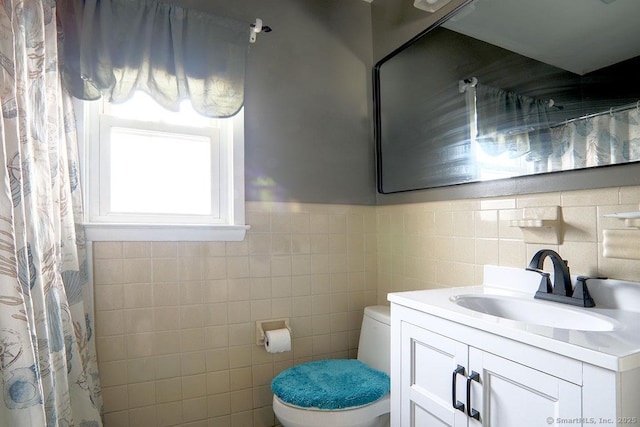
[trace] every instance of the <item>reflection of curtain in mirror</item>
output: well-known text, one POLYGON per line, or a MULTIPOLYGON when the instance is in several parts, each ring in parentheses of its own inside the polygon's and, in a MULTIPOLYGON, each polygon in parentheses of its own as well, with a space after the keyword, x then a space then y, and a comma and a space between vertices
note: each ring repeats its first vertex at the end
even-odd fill
POLYGON ((640 110, 634 106, 633 108, 612 113, 607 112, 599 115, 572 121, 552 129, 553 154, 549 159, 549 170, 553 171, 614 164, 640 160, 640 110))
POLYGON ((549 102, 522 95, 502 89, 479 84, 476 87, 477 140, 480 146, 489 155, 496 156, 508 152, 510 157, 516 158, 527 154, 527 161, 540 162, 545 162, 552 151, 549 143, 548 114, 549 102))

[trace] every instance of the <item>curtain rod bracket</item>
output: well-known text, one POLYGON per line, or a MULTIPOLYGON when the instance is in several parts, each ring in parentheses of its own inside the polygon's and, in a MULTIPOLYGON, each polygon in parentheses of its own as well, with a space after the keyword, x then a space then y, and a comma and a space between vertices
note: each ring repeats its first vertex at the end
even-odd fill
POLYGON ((464 93, 468 87, 474 87, 478 84, 478 80, 476 77, 472 77, 463 80, 459 80, 459 83, 458 88, 460 93, 464 93))
POLYGON ((255 43, 256 39, 256 35, 261 32, 271 32, 272 30, 269 26, 263 25, 263 23, 261 19, 260 18, 256 18, 256 22, 250 25, 250 40, 249 38, 250 43, 255 43))

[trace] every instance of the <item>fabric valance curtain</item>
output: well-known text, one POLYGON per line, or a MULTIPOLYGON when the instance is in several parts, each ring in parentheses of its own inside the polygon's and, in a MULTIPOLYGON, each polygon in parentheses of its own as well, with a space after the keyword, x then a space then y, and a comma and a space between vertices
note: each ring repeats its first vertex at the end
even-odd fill
POLYGON ((229 117, 238 112, 244 100, 245 67, 249 44, 250 28, 248 23, 184 8, 154 0, 59 0, 58 15, 62 25, 63 39, 60 62, 64 83, 73 96, 86 100, 94 100, 106 95, 114 103, 125 102, 137 89, 146 92, 165 108, 176 112, 182 99, 190 99, 194 109, 207 117, 229 117))
POLYGON ((549 102, 518 94, 504 89, 478 84, 476 88, 477 140, 486 153, 495 156, 508 152, 510 157, 519 157, 526 154, 529 161, 545 161, 553 151, 549 139, 549 120, 547 115, 549 102))

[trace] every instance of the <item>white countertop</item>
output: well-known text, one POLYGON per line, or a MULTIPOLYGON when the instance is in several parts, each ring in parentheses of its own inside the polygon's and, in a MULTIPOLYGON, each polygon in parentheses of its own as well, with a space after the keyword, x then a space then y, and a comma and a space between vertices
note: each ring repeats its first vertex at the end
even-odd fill
POLYGON ((541 300, 534 300, 533 296, 538 287, 540 278, 538 274, 519 269, 490 266, 485 266, 485 285, 478 286, 449 288, 392 293, 388 294, 388 300, 392 303, 397 304, 458 323, 592 364, 615 371, 624 371, 640 367, 640 283, 608 280, 589 280, 588 285, 596 304, 595 308, 585 308, 541 300), (462 307, 451 300, 460 295, 496 295, 533 301, 540 304, 560 306, 564 309, 582 311, 587 310, 591 313, 609 319, 616 325, 612 331, 592 331, 572 330, 561 327, 541 326, 507 319, 486 314, 462 307))

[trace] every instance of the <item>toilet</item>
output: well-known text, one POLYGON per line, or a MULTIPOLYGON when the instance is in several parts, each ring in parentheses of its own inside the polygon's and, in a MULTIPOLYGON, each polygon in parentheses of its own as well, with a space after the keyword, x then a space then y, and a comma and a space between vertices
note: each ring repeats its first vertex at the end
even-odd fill
POLYGON ((360 335, 357 359, 331 359, 311 362, 294 366, 282 372, 272 380, 273 402, 273 411, 283 427, 388 427, 390 407, 389 378, 390 366, 390 309, 386 306, 371 306, 365 308, 360 335))

